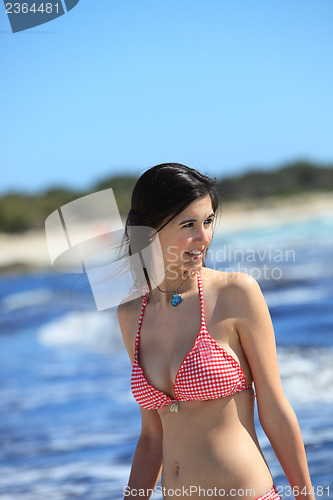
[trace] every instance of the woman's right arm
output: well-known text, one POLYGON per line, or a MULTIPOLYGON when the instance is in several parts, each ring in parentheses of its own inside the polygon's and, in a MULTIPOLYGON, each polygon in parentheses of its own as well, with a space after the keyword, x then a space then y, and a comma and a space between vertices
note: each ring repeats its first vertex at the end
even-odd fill
POLYGON ((147 499, 151 496, 160 476, 162 464, 162 439, 163 435, 161 421, 159 416, 156 410, 146 410, 141 407, 142 423, 142 427, 140 436, 134 456, 128 485, 125 493, 125 497, 130 498, 142 498, 147 499))
MULTIPOLYGON (((133 460, 128 486, 124 490, 124 496, 130 499, 134 498, 149 499, 159 479, 162 465, 162 445, 163 433, 161 421, 157 410, 147 410, 140 407, 142 422, 141 433, 138 441, 133 460)), ((135 349, 135 340, 139 311, 135 306, 134 301, 123 303, 118 307, 118 319, 124 342, 132 364, 133 364, 135 349)))

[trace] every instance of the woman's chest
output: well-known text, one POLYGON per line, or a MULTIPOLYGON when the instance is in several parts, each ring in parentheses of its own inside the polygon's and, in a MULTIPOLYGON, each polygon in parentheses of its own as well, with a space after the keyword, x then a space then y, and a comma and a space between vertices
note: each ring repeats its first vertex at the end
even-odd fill
POLYGON ((188 311, 184 309, 182 315, 168 314, 161 314, 154 317, 148 313, 142 325, 139 352, 139 363, 145 374, 147 381, 156 388, 172 396, 176 378, 185 361, 199 363, 206 351, 205 344, 218 345, 222 347, 238 361, 237 348, 238 337, 233 328, 233 323, 232 319, 217 320, 208 313, 208 323, 213 326, 215 336, 211 336, 202 319, 200 312, 188 311))

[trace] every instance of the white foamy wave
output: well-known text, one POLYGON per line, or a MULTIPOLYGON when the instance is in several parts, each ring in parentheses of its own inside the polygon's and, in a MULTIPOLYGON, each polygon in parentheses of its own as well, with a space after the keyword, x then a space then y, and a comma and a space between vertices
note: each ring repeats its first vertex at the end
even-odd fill
POLYGON ((243 225, 233 224, 226 226, 222 223, 215 237, 215 241, 222 242, 220 241, 236 244, 247 249, 249 245, 259 245, 266 246, 268 242, 276 245, 280 248, 281 245, 295 245, 299 247, 308 247, 310 241, 315 241, 317 246, 321 245, 322 247, 332 246, 332 213, 328 212, 317 217, 306 217, 302 220, 291 221, 287 221, 275 223, 274 218, 266 221, 266 224, 243 225))
POLYGON ((54 294, 50 289, 44 288, 38 288, 40 289, 24 291, 11 294, 3 298, 1 302, 2 306, 8 311, 13 311, 20 308, 29 307, 49 302, 52 298, 54 294))
POLYGON ((282 382, 285 393, 291 404, 312 405, 320 403, 329 404, 333 404, 333 393, 332 389, 333 383, 333 348, 319 349, 294 350, 283 347, 278 349, 278 358, 281 377, 282 382))
POLYGON ((269 307, 274 307, 282 305, 300 304, 313 303, 314 301, 323 299, 332 296, 332 290, 323 288, 319 289, 314 289, 314 287, 303 287, 293 287, 292 289, 274 290, 273 292, 265 291, 264 294, 266 300, 269 307))
MULTIPOLYGON (((318 261, 314 261, 309 259, 308 262, 300 263, 285 263, 281 268, 283 275, 284 279, 291 281, 299 280, 303 281, 309 281, 311 280, 316 281, 320 277, 326 277, 333 274, 333 266, 328 264, 325 260, 318 261)), ((318 259, 321 257, 317 257, 318 259)))
POLYGON ((123 345, 120 329, 114 312, 81 311, 79 312, 71 312, 45 325, 39 329, 37 333, 38 339, 42 344, 49 346, 78 345, 94 351, 112 350, 123 345))
POLYGON ((110 463, 106 461, 100 461, 96 463, 96 460, 78 460, 63 464, 47 466, 38 469, 29 464, 24 466, 19 465, 11 466, 7 466, 2 469, 2 491, 12 491, 13 487, 12 477, 16 477, 15 484, 16 490, 19 494, 17 496, 0 494, 1 500, 5 499, 12 500, 17 497, 23 500, 32 500, 48 498, 50 500, 66 500, 70 497, 81 498, 89 498, 94 500, 98 498, 104 498, 103 492, 107 491, 109 500, 119 498, 123 491, 123 488, 127 483, 130 470, 130 465, 122 465, 110 463), (92 483, 96 491, 92 493, 92 483))

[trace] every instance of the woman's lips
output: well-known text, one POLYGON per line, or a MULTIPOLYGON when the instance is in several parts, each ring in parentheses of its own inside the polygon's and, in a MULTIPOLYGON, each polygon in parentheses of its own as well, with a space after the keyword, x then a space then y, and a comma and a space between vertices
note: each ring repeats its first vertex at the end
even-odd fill
POLYGON ((191 254, 190 252, 186 252, 184 253, 190 257, 190 258, 194 260, 198 260, 202 258, 203 257, 203 253, 202 251, 198 254, 191 254))

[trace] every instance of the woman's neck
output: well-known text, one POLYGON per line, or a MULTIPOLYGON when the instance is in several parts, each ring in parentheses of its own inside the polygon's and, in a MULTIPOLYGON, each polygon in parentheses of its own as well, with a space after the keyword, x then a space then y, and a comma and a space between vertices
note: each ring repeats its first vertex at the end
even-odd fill
POLYGON ((193 271, 181 273, 174 273, 176 272, 166 273, 166 274, 162 282, 151 280, 151 285, 152 290, 150 293, 151 299, 156 302, 168 303, 172 300, 173 293, 176 293, 182 295, 186 293, 190 290, 197 288, 197 275, 199 271, 193 271))

